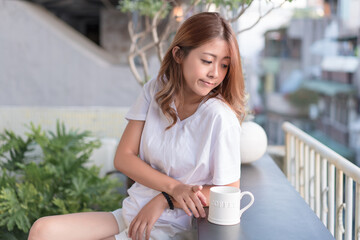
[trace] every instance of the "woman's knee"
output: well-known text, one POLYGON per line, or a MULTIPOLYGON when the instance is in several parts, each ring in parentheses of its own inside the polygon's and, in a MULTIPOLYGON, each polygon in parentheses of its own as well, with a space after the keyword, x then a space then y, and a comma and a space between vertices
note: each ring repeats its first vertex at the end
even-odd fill
POLYGON ((53 225, 51 217, 43 217, 35 221, 30 230, 28 240, 42 240, 51 239, 51 233, 53 230, 53 225))

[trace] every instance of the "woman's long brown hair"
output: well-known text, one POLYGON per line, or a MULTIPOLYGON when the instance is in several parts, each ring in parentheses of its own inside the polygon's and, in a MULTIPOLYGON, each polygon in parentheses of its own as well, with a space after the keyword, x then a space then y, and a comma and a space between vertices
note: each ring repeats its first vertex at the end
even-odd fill
POLYGON ((164 115, 168 118, 171 123, 167 128, 168 129, 175 125, 177 121, 177 116, 175 111, 170 105, 175 99, 175 95, 181 95, 184 82, 184 78, 181 64, 177 63, 173 56, 172 49, 177 46, 181 49, 177 52, 180 58, 186 58, 190 51, 216 38, 224 39, 228 44, 231 59, 228 71, 222 83, 206 96, 207 99, 221 95, 222 100, 230 106, 240 121, 244 120, 245 114, 245 89, 240 56, 237 40, 235 35, 228 22, 217 13, 202 12, 189 18, 181 25, 176 34, 172 43, 164 56, 157 79, 160 83, 160 90, 156 95, 156 99, 164 115))

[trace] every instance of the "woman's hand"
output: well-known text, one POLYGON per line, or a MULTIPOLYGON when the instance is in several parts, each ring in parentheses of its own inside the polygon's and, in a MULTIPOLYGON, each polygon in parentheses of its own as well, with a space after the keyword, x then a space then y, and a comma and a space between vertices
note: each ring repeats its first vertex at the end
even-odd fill
POLYGON ((130 224, 128 234, 129 232, 129 237, 133 240, 143 239, 144 233, 145 231, 145 239, 149 240, 151 231, 155 223, 164 211, 168 206, 167 201, 161 193, 155 197, 148 203, 144 206, 130 224))
POLYGON ((202 217, 206 217, 206 215, 203 206, 206 206, 206 198, 202 192, 200 191, 204 188, 203 187, 199 185, 189 185, 180 183, 174 187, 171 193, 169 193, 174 199, 176 202, 178 207, 183 209, 186 213, 187 215, 192 216, 191 211, 197 219, 200 215, 202 217))

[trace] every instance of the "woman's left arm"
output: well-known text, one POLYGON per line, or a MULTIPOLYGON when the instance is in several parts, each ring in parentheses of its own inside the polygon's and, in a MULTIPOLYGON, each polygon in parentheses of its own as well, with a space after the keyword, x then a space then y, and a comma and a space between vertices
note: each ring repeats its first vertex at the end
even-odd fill
POLYGON ((168 208, 168 204, 167 201, 161 193, 156 196, 141 209, 137 215, 132 221, 129 227, 128 233, 129 237, 133 240, 139 239, 143 239, 144 234, 145 232, 145 239, 149 239, 151 231, 155 223, 161 215, 166 208, 168 208))
MULTIPOLYGON (((134 218, 129 227, 129 236, 133 239, 142 239, 145 232, 145 239, 149 239, 151 231, 155 223, 161 215, 165 209, 169 208, 168 202, 161 193, 156 196, 140 210, 136 217, 134 218)), ((214 186, 219 186, 217 185, 204 185, 202 189, 197 191, 194 188, 196 194, 203 194, 208 200, 210 193, 210 188, 214 186)), ((231 186, 239 188, 240 186, 240 180, 223 186, 231 186)), ((173 203, 175 208, 182 208, 178 202, 172 198, 173 203)), ((208 206, 208 202, 202 201, 203 206, 208 206)), ((202 217, 206 217, 204 214, 202 217)))

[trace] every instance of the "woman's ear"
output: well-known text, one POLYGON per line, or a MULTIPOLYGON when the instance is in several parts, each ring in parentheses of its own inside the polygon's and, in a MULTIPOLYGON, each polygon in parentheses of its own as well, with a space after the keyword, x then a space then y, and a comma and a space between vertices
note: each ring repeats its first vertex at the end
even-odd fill
POLYGON ((182 62, 182 59, 183 53, 180 47, 179 46, 175 46, 172 50, 172 54, 175 61, 179 64, 183 63, 182 62))

